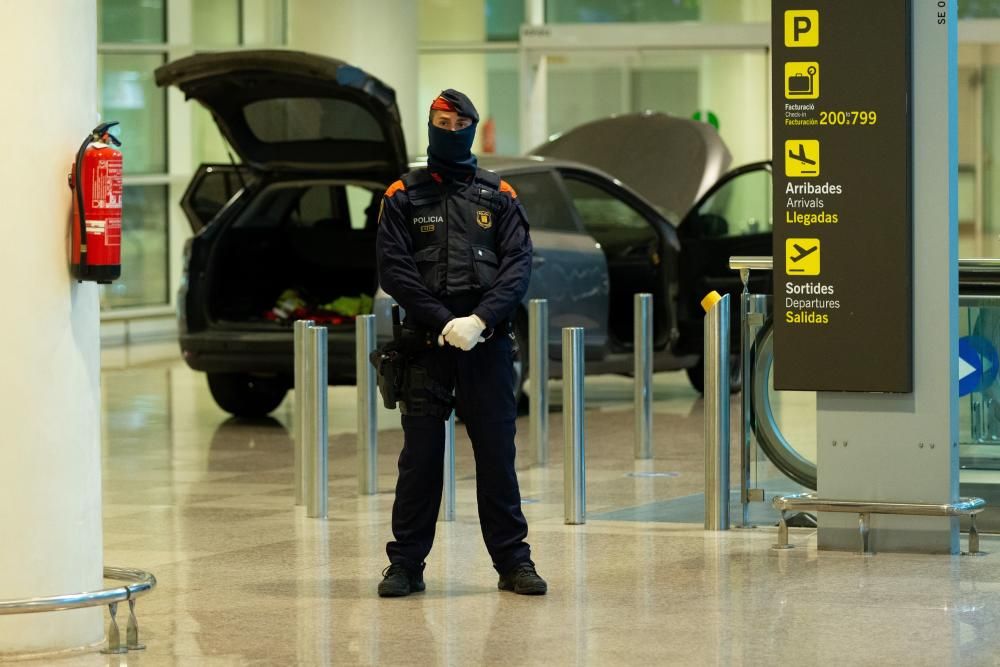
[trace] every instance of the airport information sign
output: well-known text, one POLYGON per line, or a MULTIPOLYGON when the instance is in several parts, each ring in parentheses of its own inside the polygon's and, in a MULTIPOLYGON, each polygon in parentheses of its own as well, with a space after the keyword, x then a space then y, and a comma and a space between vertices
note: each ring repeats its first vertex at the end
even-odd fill
POLYGON ((910 65, 911 21, 910 0, 773 0, 774 309, 775 389, 907 393, 913 391, 911 157, 910 65))

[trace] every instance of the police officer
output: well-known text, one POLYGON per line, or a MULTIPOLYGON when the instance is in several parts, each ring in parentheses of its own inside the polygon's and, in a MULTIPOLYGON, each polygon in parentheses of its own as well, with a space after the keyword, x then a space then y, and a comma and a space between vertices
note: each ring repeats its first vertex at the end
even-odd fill
POLYGON ((431 548, 442 495, 445 421, 452 410, 439 396, 453 394, 458 416, 465 422, 475 455, 478 509, 483 537, 499 578, 498 588, 528 595, 545 594, 548 585, 534 570, 515 470, 515 403, 511 317, 526 292, 530 276, 532 249, 526 216, 513 188, 493 173, 479 168, 471 150, 479 117, 468 96, 449 88, 430 105, 428 167, 408 173, 388 188, 382 201, 377 243, 379 284, 406 310, 406 326, 420 328, 437 344, 416 353, 410 369, 421 368, 437 391, 400 399, 404 444, 398 462, 398 478, 392 516, 393 540, 386 545, 389 564, 377 589, 381 597, 397 597, 424 590, 423 563, 431 548))

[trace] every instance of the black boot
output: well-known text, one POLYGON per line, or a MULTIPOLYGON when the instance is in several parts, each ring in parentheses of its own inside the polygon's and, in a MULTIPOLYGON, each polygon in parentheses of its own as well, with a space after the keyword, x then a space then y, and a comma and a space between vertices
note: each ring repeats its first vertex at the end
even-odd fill
POLYGON ((400 563, 392 563, 382 572, 383 578, 378 587, 378 596, 383 597, 403 597, 415 592, 425 591, 425 584, 422 577, 423 565, 417 570, 411 570, 400 563))
POLYGON ((530 560, 518 565, 509 572, 500 576, 498 586, 499 590, 511 591, 523 595, 544 595, 547 591, 547 584, 536 572, 534 565, 530 560))

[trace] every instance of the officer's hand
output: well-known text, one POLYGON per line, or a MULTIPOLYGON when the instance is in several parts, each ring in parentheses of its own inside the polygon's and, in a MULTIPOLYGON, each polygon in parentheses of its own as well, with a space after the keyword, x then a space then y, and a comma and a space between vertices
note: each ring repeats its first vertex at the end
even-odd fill
POLYGON ((485 324, 477 315, 471 315, 466 317, 457 318, 450 323, 452 326, 445 336, 445 340, 453 346, 467 352, 471 350, 477 343, 486 341, 482 335, 486 328, 485 324))
POLYGON ((442 348, 445 344, 445 338, 452 328, 456 320, 452 319, 444 326, 438 338, 438 345, 442 348))

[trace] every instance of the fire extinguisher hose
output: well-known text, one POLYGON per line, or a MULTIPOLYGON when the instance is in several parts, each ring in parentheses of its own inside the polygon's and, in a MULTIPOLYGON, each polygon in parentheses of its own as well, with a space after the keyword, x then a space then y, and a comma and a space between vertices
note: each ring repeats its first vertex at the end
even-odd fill
POLYGON ((81 245, 80 250, 80 266, 87 266, 87 239, 86 220, 82 182, 82 165, 84 156, 90 143, 104 140, 105 135, 116 146, 121 146, 121 142, 115 137, 109 133, 110 128, 120 124, 116 121, 98 124, 84 140, 76 154, 73 189, 75 193, 76 205, 79 211, 80 239, 81 245))

